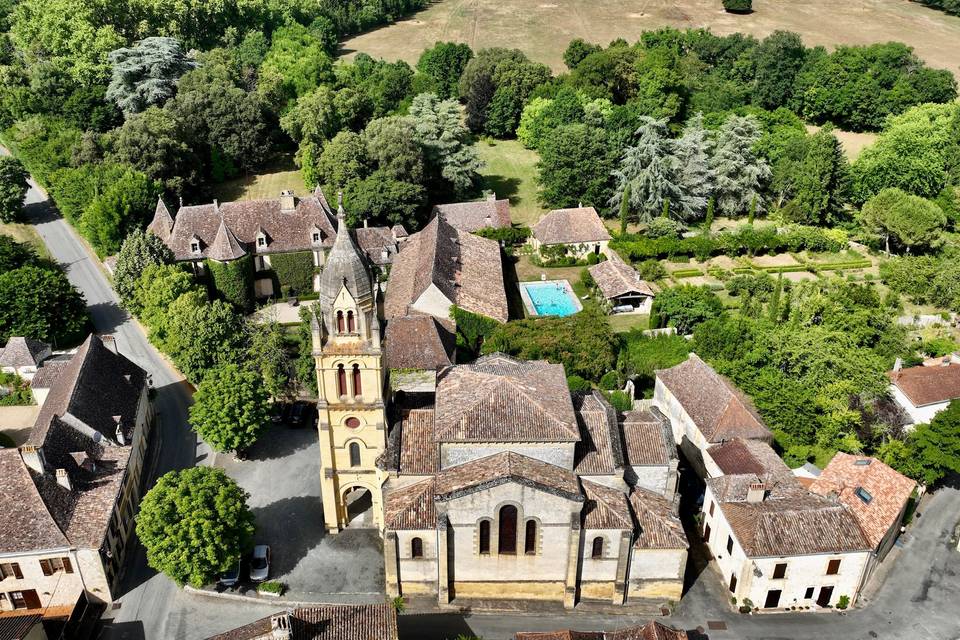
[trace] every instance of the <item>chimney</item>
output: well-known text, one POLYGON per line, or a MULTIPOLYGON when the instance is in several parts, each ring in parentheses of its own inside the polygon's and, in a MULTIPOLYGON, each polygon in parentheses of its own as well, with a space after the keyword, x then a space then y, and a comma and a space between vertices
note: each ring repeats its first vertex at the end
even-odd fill
POLYGON ((368 219, 369 218, 365 217, 363 219, 363 226, 364 228, 368 228, 368 219))
POLYGON ((952 356, 948 355, 942 359, 942 366, 948 366, 951 364, 952 360, 952 356))
POLYGON ((488 202, 496 202, 497 198, 497 194, 494 192, 487 197, 488 202))
POLYGON ((899 380, 903 364, 902 358, 898 357, 897 356, 894 366, 893 370, 894 374, 894 381, 899 380))
POLYGON ((72 487, 70 479, 66 469, 58 468, 55 473, 56 473, 56 478, 57 484, 69 491, 72 491, 72 487))
POLYGON ((294 211, 296 207, 296 199, 293 190, 283 190, 280 195, 280 203, 281 211, 287 213, 294 211))
POLYGON ((749 503, 758 503, 763 501, 765 496, 765 484, 761 481, 751 482, 748 488, 746 501, 749 503))
POLYGON ((181 195, 179 198, 179 208, 183 208, 183 198, 181 195))
POLYGON ((116 343, 115 337, 111 335, 104 335, 99 337, 100 338, 104 346, 110 351, 115 354, 118 354, 118 351, 116 343))
POLYGON ((41 449, 30 445, 24 445, 20 450, 21 457, 25 465, 39 474, 44 474, 45 460, 41 449))
POLYGON ((113 419, 116 425, 115 435, 117 443, 122 446, 126 446, 126 438, 124 434, 123 426, 122 421, 122 416, 113 416, 113 419))
POLYGON ((271 617, 271 640, 290 640, 292 637, 292 626, 291 613, 289 611, 278 614, 271 617))
POLYGON ((214 199, 213 202, 215 209, 216 210, 219 212, 219 203, 218 199, 214 199))

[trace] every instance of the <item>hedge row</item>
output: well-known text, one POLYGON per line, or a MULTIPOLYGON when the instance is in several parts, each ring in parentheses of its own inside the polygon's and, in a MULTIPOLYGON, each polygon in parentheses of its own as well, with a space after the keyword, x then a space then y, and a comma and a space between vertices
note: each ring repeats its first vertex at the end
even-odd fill
POLYGON ((635 234, 619 234, 611 241, 610 246, 622 256, 634 262, 652 258, 659 259, 681 256, 693 256, 702 261, 717 255, 738 256, 802 251, 827 252, 837 252, 847 247, 848 239, 845 231, 795 225, 778 229, 772 226, 758 227, 747 224, 730 231, 725 231, 714 235, 679 238, 664 237, 653 239, 635 234))
POLYGON ((206 260, 207 271, 210 275, 209 282, 210 295, 224 300, 232 304, 239 310, 245 313, 253 312, 253 270, 252 257, 248 255, 236 260, 224 263, 213 260, 206 260))
POLYGON ((313 290, 313 280, 315 269, 312 251, 270 255, 270 263, 280 288, 274 295, 278 297, 289 294, 291 290, 294 295, 310 294, 313 290))

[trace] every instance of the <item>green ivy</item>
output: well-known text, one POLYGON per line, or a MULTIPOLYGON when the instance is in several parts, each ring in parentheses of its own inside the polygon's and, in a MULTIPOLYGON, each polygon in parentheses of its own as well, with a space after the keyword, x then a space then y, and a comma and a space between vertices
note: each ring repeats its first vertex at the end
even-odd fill
POLYGON ((312 252, 307 251, 270 255, 270 262, 280 288, 275 294, 279 296, 288 295, 291 291, 295 295, 310 294, 313 290, 313 278, 315 271, 312 252))
POLYGON ((220 262, 212 260, 206 260, 206 266, 210 277, 209 279, 211 294, 230 303, 247 314, 253 310, 253 269, 251 256, 245 256, 240 259, 228 262, 220 262))

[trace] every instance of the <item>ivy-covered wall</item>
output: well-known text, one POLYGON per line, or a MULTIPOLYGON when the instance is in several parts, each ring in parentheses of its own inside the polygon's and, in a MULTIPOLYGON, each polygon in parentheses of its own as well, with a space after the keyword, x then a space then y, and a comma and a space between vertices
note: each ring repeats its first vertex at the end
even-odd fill
POLYGON ((315 271, 312 251, 270 255, 271 266, 280 288, 274 293, 278 297, 288 295, 291 289, 294 295, 307 294, 313 292, 313 278, 315 271))
POLYGON ((239 309, 246 313, 253 312, 254 301, 253 288, 253 265, 251 256, 245 256, 240 259, 224 263, 211 260, 206 260, 206 265, 209 276, 209 285, 212 296, 216 296, 233 304, 239 309))

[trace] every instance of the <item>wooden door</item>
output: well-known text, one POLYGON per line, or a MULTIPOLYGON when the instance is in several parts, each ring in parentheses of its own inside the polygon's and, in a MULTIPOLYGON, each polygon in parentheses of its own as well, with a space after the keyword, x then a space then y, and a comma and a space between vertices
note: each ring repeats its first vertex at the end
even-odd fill
POLYGON ((834 587, 831 586, 827 587, 821 587, 818 599, 817 600, 817 604, 822 607, 826 607, 829 606, 833 591, 834 587))
POLYGON ((41 603, 36 591, 34 590, 26 590, 22 592, 24 603, 26 604, 26 609, 37 609, 41 608, 41 603))
POLYGON ((766 597, 764 608, 778 608, 780 599, 782 591, 780 590, 769 590, 766 597))

